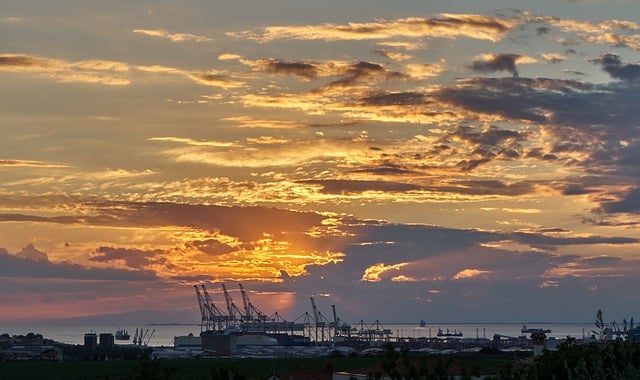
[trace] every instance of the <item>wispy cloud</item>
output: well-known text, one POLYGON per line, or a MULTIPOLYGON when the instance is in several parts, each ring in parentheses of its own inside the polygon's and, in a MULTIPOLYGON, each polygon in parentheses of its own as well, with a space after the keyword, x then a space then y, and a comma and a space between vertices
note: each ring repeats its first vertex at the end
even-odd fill
POLYGON ((24 22, 26 21, 22 18, 13 16, 8 16, 4 17, 1 17, 0 19, 0 23, 13 24, 19 24, 24 22))
POLYGON ((231 78, 223 73, 215 70, 205 71, 192 71, 171 67, 159 65, 152 65, 150 66, 136 66, 135 69, 143 72, 157 74, 166 74, 184 76, 197 83, 202 85, 219 87, 224 88, 237 88, 242 86, 243 82, 231 78))
POLYGON ((394 61, 398 61, 399 62, 411 59, 414 58, 410 55, 405 53, 400 52, 396 52, 385 50, 377 50, 373 52, 380 55, 381 55, 394 61))
POLYGON ((208 37, 185 33, 171 33, 163 29, 133 29, 132 32, 142 34, 147 36, 163 38, 173 42, 195 41, 196 42, 207 42, 213 40, 208 37))
POLYGON ((155 137, 148 139, 151 141, 161 141, 168 142, 183 143, 188 145, 199 146, 222 147, 231 147, 235 145, 233 142, 226 142, 206 140, 198 140, 189 138, 169 137, 155 137))
POLYGON ((620 20, 607 20, 599 22, 554 18, 556 17, 545 17, 544 19, 551 25, 559 28, 563 31, 569 33, 574 33, 582 39, 591 43, 606 44, 619 47, 627 47, 636 50, 640 50, 640 25, 632 21, 620 20))
POLYGON ((262 119, 258 119, 248 116, 236 116, 224 118, 226 120, 231 121, 237 123, 238 127, 245 128, 254 128, 277 129, 288 129, 307 128, 311 126, 305 122, 300 122, 292 120, 278 120, 262 119))
POLYGON ((34 167, 57 168, 63 168, 68 167, 68 165, 59 163, 55 163, 40 161, 21 160, 7 159, 0 159, 0 167, 34 167))
POLYGON ((237 37, 253 39, 264 42, 280 39, 320 40, 356 40, 406 38, 454 38, 459 36, 494 41, 498 40, 518 23, 514 20, 473 14, 441 14, 440 17, 430 18, 403 18, 392 20, 383 20, 367 23, 351 23, 344 25, 334 24, 287 26, 274 26, 266 27, 262 33, 248 31, 231 33, 227 34, 237 37))
POLYGON ((128 65, 116 61, 93 60, 77 61, 73 62, 55 59, 45 58, 30 55, 12 54, 0 54, 0 71, 7 71, 29 73, 33 73, 37 75, 50 78, 60 82, 68 82, 91 83, 110 85, 126 85, 130 84, 130 80, 127 75, 129 69, 128 65))

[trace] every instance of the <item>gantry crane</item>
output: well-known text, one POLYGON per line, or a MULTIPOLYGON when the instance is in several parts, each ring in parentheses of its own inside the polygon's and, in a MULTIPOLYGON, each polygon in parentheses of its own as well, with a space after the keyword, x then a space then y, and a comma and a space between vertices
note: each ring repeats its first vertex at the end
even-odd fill
POLYGON ((204 294, 205 306, 208 312, 209 318, 208 324, 209 330, 222 330, 228 326, 229 322, 229 318, 215 305, 208 292, 204 284, 201 284, 202 289, 204 294))
POLYGON ((264 322, 269 318, 254 306, 251 302, 247 293, 240 282, 238 285, 240 289, 243 301, 243 304, 245 312, 245 320, 248 322, 264 322))

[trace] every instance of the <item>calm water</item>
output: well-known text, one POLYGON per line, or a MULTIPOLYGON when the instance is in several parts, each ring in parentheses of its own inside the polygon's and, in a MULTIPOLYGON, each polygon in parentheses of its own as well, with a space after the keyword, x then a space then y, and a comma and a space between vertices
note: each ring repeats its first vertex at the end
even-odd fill
MULTIPOLYGON (((7 333, 11 335, 25 335, 30 332, 42 334, 46 338, 65 343, 74 344, 84 344, 84 334, 92 331, 98 334, 103 333, 114 333, 119 328, 126 328, 133 339, 136 328, 151 331, 155 330, 149 342, 149 346, 173 346, 173 340, 174 336, 193 334, 197 336, 200 332, 200 325, 164 325, 142 326, 60 326, 31 325, 27 326, 0 326, 0 333, 7 333)), ((512 323, 444 324, 428 324, 424 327, 414 324, 389 324, 381 323, 378 328, 390 329, 393 337, 435 337, 439 329, 453 331, 461 331, 466 338, 492 338, 494 334, 516 337, 521 335, 522 324, 512 323)), ((528 328, 537 328, 550 329, 552 333, 547 333, 548 337, 564 338, 568 336, 579 338, 590 335, 595 326, 591 323, 546 323, 542 324, 528 324, 528 328)), ((364 328, 376 328, 376 324, 366 324, 364 328)), ((115 341, 121 344, 131 343, 130 341, 115 341)), ((353 324, 353 327, 360 329, 361 324, 353 324)))

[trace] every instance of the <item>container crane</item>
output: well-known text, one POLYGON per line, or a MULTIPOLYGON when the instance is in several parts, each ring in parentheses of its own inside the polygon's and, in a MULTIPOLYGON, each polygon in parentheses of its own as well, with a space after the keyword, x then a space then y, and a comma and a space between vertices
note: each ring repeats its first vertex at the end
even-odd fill
POLYGON ((241 283, 238 283, 243 300, 243 304, 245 312, 245 317, 248 322, 254 321, 263 322, 267 320, 267 316, 255 307, 251 302, 247 293, 241 283))
POLYGON ((208 311, 209 317, 209 330, 221 330, 227 327, 228 321, 229 318, 215 305, 206 288, 204 284, 201 284, 202 289, 204 296, 205 306, 208 311))
POLYGON ((227 290, 225 285, 221 284, 223 291, 225 299, 228 315, 231 319, 235 319, 232 304, 233 306, 233 302, 230 295, 227 290))
MULTIPOLYGON (((209 310, 201 293, 197 285, 194 285, 195 290, 201 315, 201 332, 205 331, 210 329, 210 320, 209 310)), ((136 328, 136 333, 133 339, 134 344, 136 343, 138 332, 136 328)))
POLYGON ((313 314, 315 325, 316 342, 318 342, 318 331, 320 328, 321 334, 321 340, 324 341, 325 326, 326 324, 325 319, 321 313, 319 311, 316 305, 315 301, 313 297, 310 297, 311 302, 313 311, 313 314))
MULTIPOLYGON (((155 329, 153 329, 146 339, 145 338, 144 343, 143 341, 144 346, 148 346, 149 343, 155 332, 155 329)), ((148 330, 147 331, 148 333, 148 330)))
POLYGON ((346 334, 350 336, 351 326, 347 323, 342 322, 338 316, 337 317, 336 309, 335 305, 332 305, 333 315, 333 319, 334 335, 339 336, 340 335, 346 334))
POLYGON ((244 289, 241 283, 238 284, 238 285, 240 289, 242 297, 244 310, 245 312, 245 318, 248 320, 252 320, 251 316, 250 303, 249 298, 244 289))
MULTIPOLYGON (((242 313, 235 304, 234 304, 232 299, 224 284, 221 284, 225 298, 228 314, 231 323, 234 324, 238 321, 238 316, 242 316, 242 313)), ((240 318, 240 321, 242 321, 242 318, 240 318)))
POLYGON ((136 329, 135 332, 133 339, 133 343, 134 345, 137 344, 139 332, 137 327, 136 329))
POLYGON ((316 305, 315 301, 313 297, 310 297, 310 301, 311 301, 314 320, 316 327, 318 326, 320 321, 319 312, 316 305))

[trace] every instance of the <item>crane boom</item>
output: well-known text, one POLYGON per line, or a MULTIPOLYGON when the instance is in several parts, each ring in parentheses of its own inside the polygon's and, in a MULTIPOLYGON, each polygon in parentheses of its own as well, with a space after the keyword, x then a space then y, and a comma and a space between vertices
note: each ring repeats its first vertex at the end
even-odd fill
POLYGON ((232 304, 233 302, 230 295, 227 290, 225 285, 223 284, 221 284, 223 291, 225 299, 227 310, 230 317, 233 316, 233 311, 232 304))
POLYGON ((252 318, 251 314, 251 310, 249 298, 243 287, 241 283, 238 284, 238 285, 240 289, 243 301, 243 305, 245 313, 245 318, 246 316, 247 320, 251 320, 252 318))
POLYGON ((150 334, 144 342, 143 342, 145 346, 149 346, 148 345, 155 332, 155 329, 153 329, 150 334))
POLYGON ((207 330, 222 329, 228 319, 224 313, 215 305, 206 288, 204 284, 201 284, 202 290, 204 295, 205 307, 208 311, 209 318, 207 322, 207 330))
POLYGON ((318 323, 319 325, 320 319, 319 313, 315 302, 315 301, 313 297, 310 297, 314 318, 317 327, 318 323))
MULTIPOLYGON (((206 306, 205 301, 202 295, 199 290, 197 285, 194 285, 194 286, 196 293, 201 315, 201 331, 204 331, 207 326, 208 326, 208 322, 210 318, 209 314, 208 309, 206 306)), ((136 336, 134 336, 134 343, 135 343, 137 335, 137 329, 136 332, 136 336)))
POLYGON ((209 310, 210 314, 212 317, 217 316, 223 316, 224 314, 214 303, 207 290, 204 284, 200 285, 202 286, 205 301, 205 305, 209 310))
POLYGON ((336 309, 335 305, 332 305, 332 308, 334 323, 337 330, 338 324, 338 320, 337 316, 336 309))
POLYGON ((135 333, 133 339, 133 343, 136 344, 138 337, 138 328, 136 328, 135 333))

